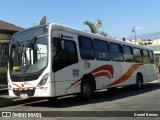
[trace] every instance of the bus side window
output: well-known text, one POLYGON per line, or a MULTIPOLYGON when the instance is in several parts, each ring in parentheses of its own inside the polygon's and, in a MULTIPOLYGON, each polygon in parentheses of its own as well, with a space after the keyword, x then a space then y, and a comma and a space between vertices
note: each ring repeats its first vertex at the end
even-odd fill
POLYGON ((94 53, 96 60, 108 61, 111 60, 109 50, 108 43, 105 41, 94 39, 93 42, 94 53))
POLYGON ((149 51, 150 63, 154 64, 155 63, 153 53, 152 51, 149 51))
POLYGON ((126 62, 133 62, 134 61, 133 56, 133 51, 131 47, 123 45, 125 46, 123 46, 124 60, 126 62))
POLYGON ((123 60, 122 49, 120 44, 114 43, 110 43, 109 46, 111 57, 113 61, 115 61, 122 62, 123 60))
POLYGON ((53 41, 53 55, 54 53, 53 59, 53 63, 52 68, 54 72, 55 72, 70 65, 74 64, 78 62, 78 58, 76 44, 74 41, 68 40, 63 40, 64 42, 64 48, 62 49, 61 43, 60 39, 54 38, 53 41))
POLYGON ((147 50, 143 50, 143 63, 145 64, 149 64, 150 63, 149 54, 147 50))
POLYGON ((138 48, 133 48, 134 60, 134 61, 138 63, 142 63, 143 62, 142 59, 142 54, 140 49, 138 48))
POLYGON ((93 60, 94 58, 93 50, 92 39, 90 38, 79 36, 78 38, 79 42, 80 54, 82 59, 84 59, 93 60))

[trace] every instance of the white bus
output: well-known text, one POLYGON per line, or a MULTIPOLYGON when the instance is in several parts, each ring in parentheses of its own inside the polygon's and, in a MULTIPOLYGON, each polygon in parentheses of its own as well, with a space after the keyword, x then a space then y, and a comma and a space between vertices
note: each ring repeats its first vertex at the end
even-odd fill
POLYGON ((115 88, 121 86, 135 85, 139 90, 142 86, 142 83, 150 82, 151 81, 157 79, 157 75, 155 61, 152 49, 109 38, 94 34, 83 31, 78 30, 68 27, 61 25, 50 23, 51 24, 37 26, 27 29, 13 35, 11 42, 10 51, 10 55, 8 67, 8 83, 9 95, 14 97, 19 96, 24 98, 33 97, 57 97, 72 94, 79 94, 85 98, 90 98, 93 94, 94 91, 102 89, 108 89, 115 88))

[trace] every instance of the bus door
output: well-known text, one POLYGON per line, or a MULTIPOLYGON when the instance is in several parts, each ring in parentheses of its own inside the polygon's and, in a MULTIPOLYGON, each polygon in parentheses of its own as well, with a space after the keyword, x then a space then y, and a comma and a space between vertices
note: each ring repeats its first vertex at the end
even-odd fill
MULTIPOLYGON (((54 76, 54 86, 55 95, 57 96, 74 93, 76 92, 76 85, 78 84, 74 84, 76 81, 80 79, 79 71, 79 67, 77 51, 77 46, 75 41, 77 38, 77 36, 73 34, 62 31, 54 31, 56 30, 52 31, 52 46, 53 50, 52 65, 52 69, 54 76)), ((53 75, 52 76, 53 78, 53 75)))

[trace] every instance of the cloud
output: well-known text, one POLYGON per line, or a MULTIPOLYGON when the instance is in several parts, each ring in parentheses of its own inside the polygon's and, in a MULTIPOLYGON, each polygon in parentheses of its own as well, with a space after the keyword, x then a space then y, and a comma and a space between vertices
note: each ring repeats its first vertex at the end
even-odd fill
POLYGON ((137 30, 141 30, 143 28, 140 27, 136 27, 137 30))

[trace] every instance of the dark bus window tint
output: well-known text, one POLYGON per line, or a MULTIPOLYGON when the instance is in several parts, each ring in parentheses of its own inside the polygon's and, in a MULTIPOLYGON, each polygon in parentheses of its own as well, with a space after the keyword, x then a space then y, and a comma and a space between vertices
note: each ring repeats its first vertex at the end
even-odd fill
POLYGON ((153 63, 151 64, 155 63, 153 53, 152 51, 149 51, 150 63, 153 63))
POLYGON ((133 48, 133 50, 134 58, 135 62, 140 63, 144 62, 142 60, 141 50, 138 48, 133 48))
POLYGON ((119 61, 119 62, 123 61, 123 57, 122 52, 121 45, 116 43, 110 43, 109 46, 111 57, 113 61, 119 61))
POLYGON ((94 38, 93 43, 94 49, 99 50, 109 51, 108 47, 108 43, 107 42, 95 39, 94 38))
POLYGON ((94 53, 96 60, 109 61, 111 59, 110 56, 109 52, 108 43, 105 41, 103 41, 95 39, 94 38, 93 43, 94 53))
POLYGON ((79 37, 79 46, 82 48, 92 49, 92 40, 90 38, 84 37, 79 37))
POLYGON ((0 65, 5 66, 6 66, 8 61, 9 55, 9 43, 2 43, 0 46, 0 65))
POLYGON ((124 57, 124 61, 127 62, 133 62, 134 61, 133 56, 133 51, 131 47, 127 46, 123 46, 124 57))
POLYGON ((54 54, 53 59, 53 63, 52 68, 54 72, 55 72, 70 65, 74 64, 78 62, 78 58, 76 44, 74 41, 68 40, 63 40, 64 42, 64 47, 62 50, 61 41, 60 39, 54 38, 53 41, 53 52, 54 54))
POLYGON ((132 53, 132 48, 128 46, 123 46, 123 50, 125 54, 132 54, 133 52, 132 53))
POLYGON ((121 53, 122 52, 121 47, 122 46, 116 43, 110 43, 110 51, 114 52, 118 52, 121 53))
POLYGON ((83 37, 79 37, 79 42, 80 54, 82 59, 90 59, 90 60, 94 59, 93 51, 92 40, 91 38, 83 37))
POLYGON ((143 50, 143 63, 145 64, 149 64, 150 63, 149 54, 147 50, 143 50))
POLYGON ((14 66, 20 66, 21 65, 21 61, 20 60, 21 54, 19 54, 18 50, 17 50, 15 45, 12 45, 11 49, 11 53, 10 62, 11 63, 10 68, 12 70, 14 70, 14 66))

